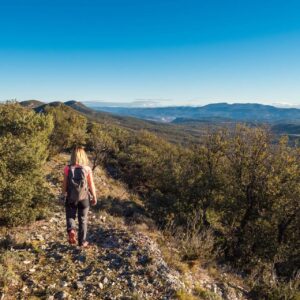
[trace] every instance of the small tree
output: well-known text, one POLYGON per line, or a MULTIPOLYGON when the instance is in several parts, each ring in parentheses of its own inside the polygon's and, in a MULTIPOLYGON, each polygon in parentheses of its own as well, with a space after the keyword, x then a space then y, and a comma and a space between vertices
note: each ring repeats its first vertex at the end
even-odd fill
POLYGON ((215 132, 211 131, 207 131, 206 135, 203 138, 199 146, 193 147, 193 151, 189 161, 186 167, 186 174, 185 178, 187 178, 185 185, 186 185, 185 190, 187 193, 185 199, 188 204, 187 209, 193 212, 199 221, 199 226, 208 227, 212 225, 209 219, 209 211, 213 210, 216 205, 218 205, 218 201, 223 198, 224 174, 226 162, 225 154, 227 145, 227 133, 224 131, 215 132))
POLYGON ((42 169, 44 163, 48 155, 48 138, 53 128, 52 117, 34 113, 33 111, 22 107, 15 103, 8 103, 0 106, 0 210, 0 222, 10 225, 15 225, 23 223, 36 218, 40 209, 44 206, 47 196, 42 169))
POLYGON ((54 129, 50 137, 50 148, 52 154, 54 154, 62 151, 69 150, 74 146, 79 145, 85 145, 86 141, 87 121, 85 117, 79 114, 72 109, 62 104, 56 107, 47 106, 45 109, 45 113, 51 115, 54 121, 54 129))
POLYGON ((89 127, 88 142, 88 146, 91 151, 92 155, 92 159, 93 165, 92 169, 94 170, 97 166, 102 165, 106 163, 108 157, 112 157, 110 156, 117 151, 117 146, 107 130, 106 131, 104 125, 101 125, 97 123, 92 123, 89 127))

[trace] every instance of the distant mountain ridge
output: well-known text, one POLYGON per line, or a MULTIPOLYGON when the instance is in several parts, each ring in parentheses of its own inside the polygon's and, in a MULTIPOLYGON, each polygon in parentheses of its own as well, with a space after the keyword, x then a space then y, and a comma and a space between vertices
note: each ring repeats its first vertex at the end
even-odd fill
POLYGON ((115 122, 115 119, 121 118, 123 117, 113 116, 112 114, 100 111, 96 111, 86 106, 82 103, 78 101, 74 100, 70 100, 65 102, 60 101, 46 102, 40 102, 42 101, 32 102, 37 100, 31 100, 29 101, 23 101, 19 102, 22 106, 34 109, 37 112, 43 112, 46 107, 53 107, 64 106, 69 108, 79 113, 83 114, 91 119, 95 119, 102 120, 103 122, 107 121, 111 122, 115 122), (33 106, 33 103, 37 104, 33 106))
MULTIPOLYGON (((100 112, 113 114, 117 116, 125 116, 148 120, 163 122, 183 123, 200 121, 205 122, 209 121, 212 122, 226 121, 241 122, 259 122, 276 123, 281 122, 283 123, 300 122, 300 109, 296 108, 286 108, 260 104, 256 103, 247 103, 243 104, 239 103, 232 104, 222 103, 209 104, 204 106, 177 106, 153 107, 115 106, 111 106, 111 103, 105 102, 80 102, 75 100, 71 100, 64 102, 60 101, 56 101, 48 103, 37 100, 20 101, 21 105, 39 110, 46 105, 55 106, 63 104, 83 113, 90 114, 96 114, 100 112)), ((120 103, 116 103, 118 106, 120 103)))
POLYGON ((128 116, 165 122, 170 122, 180 118, 197 120, 198 119, 218 118, 231 119, 232 121, 259 122, 268 122, 268 123, 300 120, 300 109, 294 108, 281 108, 269 105, 257 104, 253 103, 241 104, 215 103, 217 104, 210 104, 203 106, 194 107, 190 106, 181 106, 159 107, 148 108, 134 107, 136 108, 128 107, 104 107, 94 106, 93 109, 104 111, 124 116, 128 116))
POLYGON ((58 101, 47 103, 37 100, 20 101, 20 105, 33 109, 37 112, 42 112, 48 106, 57 106, 62 105, 77 112, 86 116, 89 120, 107 124, 112 124, 123 127, 130 130, 138 130, 145 129, 157 133, 171 141, 180 141, 197 140, 203 129, 212 126, 220 128, 233 126, 237 123, 242 122, 254 125, 258 124, 268 123, 272 131, 276 134, 281 135, 300 136, 300 109, 292 108, 279 108, 267 105, 255 104, 231 104, 224 103, 212 104, 201 107, 191 107, 187 106, 150 108, 104 108, 102 109, 93 107, 93 108, 87 106, 83 103, 73 100, 64 102, 58 101))
POLYGON ((27 107, 31 108, 35 108, 40 106, 44 104, 45 104, 45 103, 39 100, 28 100, 20 102, 21 105, 27 107))

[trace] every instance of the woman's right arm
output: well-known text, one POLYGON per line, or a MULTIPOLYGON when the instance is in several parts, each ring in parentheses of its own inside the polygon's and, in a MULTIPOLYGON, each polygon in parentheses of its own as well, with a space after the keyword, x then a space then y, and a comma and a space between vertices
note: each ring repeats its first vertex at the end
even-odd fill
POLYGON ((65 199, 67 195, 67 189, 68 173, 68 167, 67 165, 64 169, 64 177, 62 187, 62 195, 63 199, 65 199))
POLYGON ((62 189, 62 193, 65 197, 67 193, 67 177, 65 173, 64 176, 64 177, 62 189))

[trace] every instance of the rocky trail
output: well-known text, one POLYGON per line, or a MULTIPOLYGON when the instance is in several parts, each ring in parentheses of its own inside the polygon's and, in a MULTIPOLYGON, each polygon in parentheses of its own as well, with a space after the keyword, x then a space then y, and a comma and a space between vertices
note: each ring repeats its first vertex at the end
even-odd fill
MULTIPOLYGON (((88 239, 92 246, 85 249, 68 244, 65 226, 64 206, 56 200, 54 211, 48 219, 39 221, 27 226, 7 229, 0 232, 0 273, 5 274, 0 277, 0 300, 19 299, 113 299, 185 299, 230 300, 245 299, 245 294, 242 287, 232 287, 223 281, 218 283, 204 270, 199 267, 196 272, 188 270, 180 272, 166 261, 156 237, 162 235, 158 230, 151 228, 152 221, 143 216, 143 208, 138 205, 136 201, 127 200, 132 197, 124 187, 107 176, 103 171, 98 170, 95 175, 96 185, 100 193, 101 205, 91 209, 89 213, 88 239), (131 225, 134 218, 135 224, 131 225)), ((63 156, 58 159, 49 163, 48 176, 51 187, 58 198, 61 172, 67 156, 63 156)))
POLYGON ((90 213, 90 237, 91 246, 85 250, 77 246, 69 245, 66 240, 64 214, 59 212, 48 221, 39 222, 36 226, 27 229, 23 237, 27 241, 22 244, 10 244, 9 249, 18 259, 21 271, 22 287, 15 290, 19 285, 18 281, 12 283, 5 299, 28 299, 33 296, 44 299, 169 299, 180 286, 181 282, 170 269, 161 257, 160 252, 155 243, 145 235, 141 234, 132 235, 123 228, 119 228, 114 225, 104 222, 103 218, 96 218, 96 214, 90 213), (14 290, 13 296, 8 295, 14 290))

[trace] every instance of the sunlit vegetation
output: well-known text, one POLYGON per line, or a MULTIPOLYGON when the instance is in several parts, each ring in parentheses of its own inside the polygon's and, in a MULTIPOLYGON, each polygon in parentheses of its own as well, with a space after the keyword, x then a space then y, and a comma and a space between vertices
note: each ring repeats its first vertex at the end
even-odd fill
MULTIPOLYGON (((254 299, 296 299, 297 281, 299 277, 300 237, 300 149, 290 145, 285 136, 275 145, 269 132, 262 128, 251 128, 244 125, 238 125, 232 130, 207 130, 197 143, 190 146, 175 144, 146 130, 138 131, 127 130, 114 124, 98 123, 96 119, 88 119, 71 109, 62 106, 46 108, 42 113, 35 113, 14 103, 0 106, 0 150, 1 156, 0 203, 1 221, 14 225, 31 220, 43 203, 41 193, 43 189, 42 167, 49 154, 48 148, 53 152, 67 151, 76 144, 85 144, 90 154, 94 168, 100 165, 106 168, 112 176, 121 180, 134 192, 140 195, 148 212, 161 228, 171 227, 187 259, 212 255, 217 262, 228 264, 243 272, 250 282, 254 299), (206 239, 210 240, 206 248, 202 244, 206 239)), ((185 295, 179 295, 179 299, 186 299, 185 295)))
POLYGON ((0 222, 9 225, 16 225, 33 220, 44 214, 44 208, 49 197, 43 176, 43 165, 48 156, 49 137, 53 128, 53 120, 51 116, 46 115, 36 114, 32 111, 24 108, 15 103, 4 105, 0 105, 0 205, 0 222))

